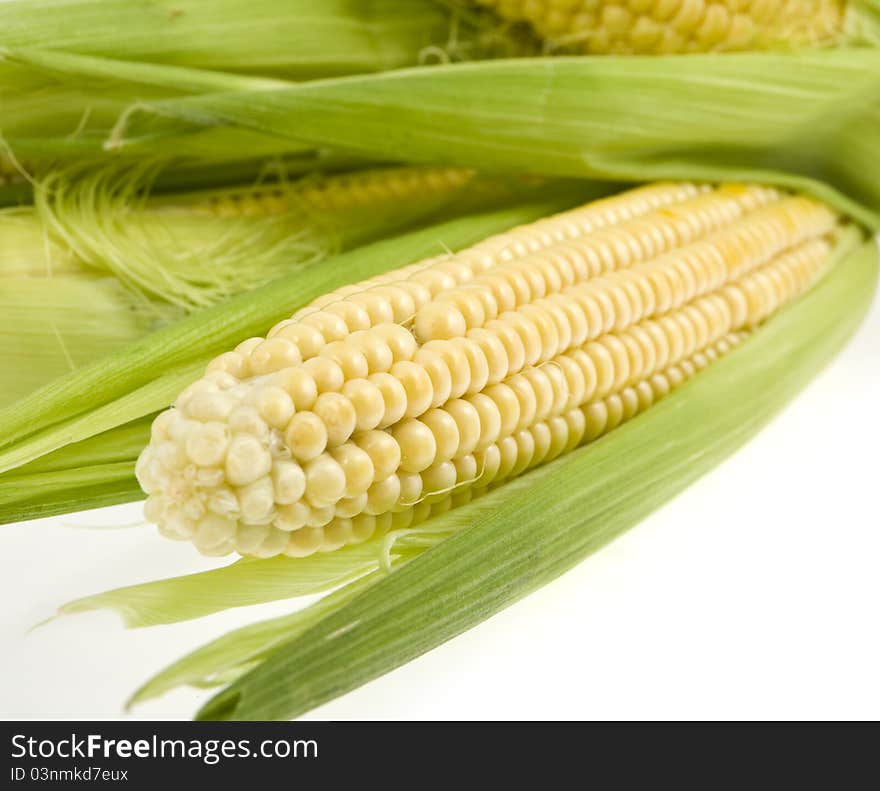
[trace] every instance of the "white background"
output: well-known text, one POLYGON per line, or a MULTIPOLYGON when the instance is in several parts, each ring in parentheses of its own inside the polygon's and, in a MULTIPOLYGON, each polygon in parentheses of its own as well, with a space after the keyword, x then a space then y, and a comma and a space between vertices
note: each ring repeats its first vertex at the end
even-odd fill
MULTIPOLYGON (((876 303, 859 333, 834 363, 755 440, 649 519, 557 581, 476 628, 402 668, 314 711, 309 717, 327 719, 879 718, 880 712, 880 520, 878 516, 880 420, 880 305, 876 303)), ((224 562, 202 558, 190 546, 162 540, 147 526, 117 527, 140 520, 140 506, 130 505, 0 528, 0 718, 119 718, 126 697, 149 675, 202 643, 234 627, 293 610, 298 604, 283 602, 244 608, 173 626, 126 631, 111 612, 68 616, 26 633, 66 600, 112 587, 211 568, 224 562)), ((134 718, 189 718, 206 694, 183 690, 137 708, 134 718)))

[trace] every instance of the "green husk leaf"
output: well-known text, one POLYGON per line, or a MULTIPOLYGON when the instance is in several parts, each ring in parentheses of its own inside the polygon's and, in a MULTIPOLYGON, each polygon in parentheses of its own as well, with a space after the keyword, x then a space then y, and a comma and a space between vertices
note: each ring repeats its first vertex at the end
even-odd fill
POLYGON ((134 462, 127 460, 113 463, 93 462, 84 467, 14 477, 0 480, 0 518, 5 522, 14 522, 26 519, 34 519, 82 510, 86 508, 98 508, 138 499, 144 496, 134 477, 134 462))
POLYGON ((374 583, 385 571, 375 570, 327 595, 308 607, 287 615, 255 623, 230 632, 203 646, 174 663, 144 683, 127 702, 128 707, 156 697, 176 687, 184 685, 206 687, 227 683, 263 659, 271 650, 282 642, 302 633, 316 623, 326 614, 334 610, 374 583))
POLYGON ((746 342, 645 413, 596 442, 536 470, 463 507, 429 521, 436 528, 447 526, 457 532, 329 613, 310 628, 271 650, 266 658, 207 702, 197 715, 200 720, 291 719, 414 658, 485 619, 559 575, 633 525, 729 455, 755 433, 823 367, 853 333, 868 308, 877 281, 878 249, 872 241, 845 256, 813 290, 769 321, 746 342))
MULTIPOLYGON (((178 126, 182 120, 206 128, 235 127, 297 141, 325 144, 380 159, 390 157, 556 175, 632 180, 679 178, 702 180, 752 180, 805 190, 874 228, 880 227, 880 184, 855 185, 847 175, 850 149, 842 144, 850 127, 867 122, 862 136, 875 164, 880 156, 880 131, 876 123, 879 94, 880 50, 868 47, 794 53, 625 57, 604 56, 499 60, 315 81, 271 91, 222 93, 149 103, 148 108, 178 126)), ((159 134, 156 117, 128 116, 115 138, 122 148, 137 147, 143 121, 154 139, 159 134)), ((869 157, 856 153, 858 165, 869 165, 869 157)))
MULTIPOLYGON (((159 64, 137 63, 31 49, 9 49, 0 43, 0 100, 3 106, 2 130, 5 154, 12 153, 31 175, 38 174, 60 162, 109 159, 105 149, 106 139, 120 115, 133 103, 214 91, 249 89, 255 90, 288 84, 283 81, 159 64)), ((157 144, 151 151, 149 142, 145 140, 145 150, 155 157, 187 157, 195 161, 240 159, 244 150, 252 157, 265 156, 283 152, 293 154, 310 152, 311 146, 284 142, 259 134, 249 133, 245 139, 220 129, 194 134, 181 123, 181 134, 173 141, 157 144), (245 146, 236 150, 233 145, 245 146)))
POLYGON ((70 444, 0 477, 0 524, 66 513, 88 507, 92 508, 140 499, 144 496, 134 477, 134 465, 138 454, 149 440, 151 416, 127 424, 77 443, 70 444))
POLYGON ((6 277, 0 275, 0 337, 4 374, 0 381, 0 405, 9 405, 47 381, 116 351, 146 334, 150 327, 150 317, 139 310, 133 299, 117 281, 104 277, 59 276, 52 278, 6 277))
POLYGON ((374 571, 380 567, 380 557, 373 542, 303 558, 278 557, 267 559, 243 558, 219 569, 129 586, 78 599, 59 608, 58 615, 65 615, 109 608, 117 612, 129 628, 173 623, 200 617, 227 609, 323 592, 374 571))
POLYGON ((207 69, 120 60, 24 47, 18 48, 0 46, 0 63, 26 67, 36 73, 44 73, 46 77, 71 86, 87 88, 106 83, 125 83, 126 87, 155 88, 169 90, 174 93, 190 94, 229 90, 255 90, 285 87, 286 81, 261 77, 251 77, 207 69))
MULTIPOLYGON (((399 566, 448 537, 456 528, 435 531, 430 527, 424 526, 416 529, 396 531, 364 544, 364 548, 370 547, 379 562, 379 567, 344 585, 309 605, 290 614, 251 624, 223 635, 178 660, 147 681, 130 698, 128 706, 156 697, 178 686, 213 687, 230 682, 261 662, 276 647, 301 634, 399 566)), ((295 567, 291 567, 291 574, 297 573, 295 567)))
MULTIPOLYGON (((151 415, 143 419, 130 422, 111 431, 90 437, 80 442, 69 444, 55 452, 47 454, 15 470, 14 476, 33 475, 85 467, 91 464, 101 464, 133 460, 144 446, 145 438, 149 436, 149 431, 153 416, 151 415)), ((13 475, 3 476, 3 480, 9 480, 13 475)))
POLYGON ((148 3, 125 0, 49 0, 35 4, 26 0, 12 0, 0 4, 0 45, 51 49, 79 54, 249 74, 277 75, 297 79, 385 69, 416 64, 423 48, 445 42, 449 32, 449 15, 429 0, 371 0, 357 3, 350 0, 252 0, 246 4, 235 0, 153 0, 148 3))
MULTIPOLYGON (((515 42, 497 36, 487 24, 441 8, 430 0, 295 0, 288 2, 261 0, 246 6, 233 0, 133 3, 122 0, 56 0, 39 4, 14 0, 0 5, 0 99, 5 107, 1 130, 10 148, 31 173, 42 173, 57 162, 105 159, 104 144, 118 116, 142 102, 209 91, 263 89, 288 84, 279 78, 297 80, 383 70, 447 59, 516 51, 515 42)), ((250 157, 297 153, 317 155, 327 151, 254 133, 229 135, 220 129, 194 134, 185 130, 169 141, 167 123, 164 136, 142 138, 143 153, 158 156, 169 153, 196 163, 236 161, 247 151, 250 157)), ((16 200, 20 192, 8 191, 0 200, 16 200)))
MULTIPOLYGON (((12 446, 3 453, 5 470, 13 470, 45 455, 100 434, 166 408, 183 389, 202 374, 206 361, 199 359, 194 362, 185 363, 171 367, 151 381, 87 412, 84 416, 61 421, 36 432, 24 443, 12 446)), ((0 481, 5 479, 0 473, 0 481)))

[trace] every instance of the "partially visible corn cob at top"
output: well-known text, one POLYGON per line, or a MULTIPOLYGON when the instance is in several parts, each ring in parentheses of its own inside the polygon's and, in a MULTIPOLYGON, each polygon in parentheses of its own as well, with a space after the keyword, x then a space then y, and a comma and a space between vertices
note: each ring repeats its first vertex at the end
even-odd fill
POLYGON ((478 4, 493 8, 505 21, 527 23, 548 46, 585 54, 647 54, 799 48, 832 44, 843 36, 848 0, 476 0, 478 4))
POLYGON ((148 497, 145 514, 169 537, 192 540, 204 554, 304 555, 362 541, 382 532, 411 526, 604 433, 644 409, 726 351, 772 313, 810 287, 825 270, 843 223, 834 212, 816 201, 760 186, 729 184, 717 186, 672 183, 644 187, 492 237, 464 251, 412 265, 328 294, 272 329, 266 338, 252 338, 214 360, 203 378, 188 388, 154 423, 151 442, 137 462, 137 476, 148 497))

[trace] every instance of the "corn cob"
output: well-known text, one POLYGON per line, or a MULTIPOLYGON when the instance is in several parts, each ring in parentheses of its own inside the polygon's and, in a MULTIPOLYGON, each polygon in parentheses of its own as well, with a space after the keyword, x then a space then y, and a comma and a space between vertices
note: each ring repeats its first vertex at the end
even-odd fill
POLYGON ((263 185, 255 188, 221 192, 196 201, 187 209, 194 214, 217 217, 261 217, 302 209, 317 212, 340 212, 367 208, 373 205, 398 201, 414 200, 428 194, 442 194, 464 188, 474 180, 476 173, 469 169, 437 167, 400 167, 396 168, 372 169, 341 174, 326 178, 305 178, 295 184, 263 185))
POLYGON ((262 338, 252 338, 222 356, 153 423, 151 443, 138 459, 137 476, 148 497, 145 514, 166 536, 193 541, 204 554, 305 555, 363 541, 387 530, 404 528, 482 493, 609 430, 644 409, 720 355, 822 276, 842 223, 833 211, 810 199, 759 186, 662 184, 634 190, 488 239, 464 251, 404 268, 324 296, 262 338))
POLYGON ((548 46, 588 54, 649 54, 791 48, 828 45, 842 37, 848 2, 844 0, 752 0, 476 0, 479 4, 493 9, 507 22, 526 22, 548 46))

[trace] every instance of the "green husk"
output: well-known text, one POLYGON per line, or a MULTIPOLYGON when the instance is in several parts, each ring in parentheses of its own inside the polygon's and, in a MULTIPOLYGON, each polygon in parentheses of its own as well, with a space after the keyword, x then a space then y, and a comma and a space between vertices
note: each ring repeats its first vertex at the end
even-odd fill
POLYGON ((209 687, 227 683, 257 664, 282 642, 302 633, 328 614, 374 583, 381 572, 373 571, 320 599, 311 606, 288 615, 259 622, 237 629, 209 643, 174 663, 141 686, 127 702, 127 707, 152 699, 179 686, 209 687))
POLYGON ((81 442, 68 445, 58 451, 46 455, 16 469, 15 476, 34 475, 86 467, 90 464, 99 464, 129 461, 139 453, 143 446, 144 432, 149 430, 152 420, 152 416, 131 422, 108 433, 96 435, 81 442))
MULTIPOLYGON (((230 682, 265 659, 275 648, 301 634, 391 572, 456 531, 455 527, 433 532, 430 525, 412 530, 399 531, 364 543, 360 549, 375 561, 364 574, 338 588, 309 605, 290 614, 255 623, 229 632, 188 654, 151 678, 137 690, 128 702, 128 706, 154 698, 178 686, 212 687, 230 682)), ((120 611, 130 606, 133 599, 125 588, 105 594, 105 603, 120 611)), ((171 603, 164 605, 164 617, 181 615, 178 607, 171 603)), ((295 559, 287 570, 294 578, 298 575, 295 559)), ((213 581, 202 578, 199 584, 208 585, 213 581)), ((144 615, 138 607, 134 617, 144 615)), ((286 592, 287 588, 280 586, 279 593, 286 592)), ((153 611, 146 614, 155 617, 158 613, 153 611)), ((133 625, 146 625, 137 620, 133 625)))
POLYGON ((294 80, 415 65, 423 48, 447 42, 450 24, 448 15, 429 0, 253 0, 245 4, 235 0, 156 0, 134 3, 124 0, 49 0, 35 4, 26 0, 11 0, 0 4, 0 45, 11 47, 34 47, 102 57, 247 74, 278 75, 294 80))
POLYGON ((0 524, 66 513, 88 507, 92 508, 136 500, 144 496, 134 476, 135 461, 149 435, 152 416, 122 425, 114 430, 63 447, 57 451, 47 454, 0 477, 0 524))
POLYGON ((265 560, 243 558, 219 569, 120 588, 73 601, 59 608, 59 616, 111 607, 130 628, 172 623, 200 617, 230 608, 319 593, 375 571, 379 565, 378 555, 372 543, 300 559, 278 557, 265 560))
POLYGON ((150 331, 153 316, 117 280, 98 273, 83 272, 68 252, 53 244, 39 228, 30 211, 23 210, 0 211, 0 358, 4 374, 0 381, 0 406, 11 403, 48 381, 96 359, 118 350, 150 331))
MULTIPOLYGON (((255 76, 242 76, 231 72, 211 70, 203 67, 177 66, 164 66, 156 63, 119 60, 47 49, 1 46, 0 60, 6 69, 20 68, 19 77, 41 75, 48 85, 88 90, 101 86, 112 91, 130 91, 134 87, 141 91, 152 89, 180 94, 193 94, 232 90, 254 90, 280 88, 288 83, 284 80, 255 76)), ((18 85, 18 93, 23 93, 18 85)))
MULTIPOLYGON (((243 338, 263 333, 272 325, 312 299, 343 284, 353 282, 448 249, 458 249, 489 235, 611 191, 611 185, 581 184, 567 188, 554 187, 554 197, 448 221, 336 256, 323 266, 307 268, 159 330, 119 352, 65 375, 0 411, 0 482, 13 480, 6 502, 14 502, 16 468, 99 434, 112 443, 112 430, 166 407, 212 356, 232 347, 243 338)), ((37 514, 28 502, 14 511, 16 518, 25 519, 37 514)), ((90 488, 77 507, 88 508, 94 495, 90 488)), ((0 497, 0 520, 6 517, 0 497)))
POLYGON ((0 382, 0 405, 11 404, 46 382, 119 350, 149 332, 151 320, 138 306, 118 281, 111 277, 60 276, 51 278, 0 277, 0 357, 4 372, 0 382))
POLYGON ((134 462, 126 460, 118 462, 104 463, 90 461, 87 466, 37 474, 14 476, 0 480, 0 516, 4 521, 15 522, 24 519, 34 519, 112 505, 137 499, 143 495, 134 478, 134 462))
MULTIPOLYGON (((870 303, 877 279, 879 251, 872 241, 847 254, 817 287, 771 320, 742 345, 658 405, 598 441, 519 478, 481 499, 429 521, 428 529, 452 531, 451 536, 333 609, 300 633, 294 625, 290 639, 278 645, 274 634, 249 670, 208 701, 198 713, 199 720, 291 719, 416 657, 483 620, 556 577, 630 527, 733 452, 766 423, 838 351, 859 324, 870 303)), ((219 666, 243 669, 249 662, 245 650, 236 658, 227 644, 219 666)), ((178 675, 180 667, 147 683, 146 690, 167 688, 178 675)), ((195 673, 180 672, 180 680, 206 673, 204 662, 195 673)))
MULTIPOLYGON (((281 81, 190 68, 112 60, 52 51, 28 49, 11 49, 0 44, 0 97, 4 110, 0 131, 3 136, 1 162, 8 171, 13 156, 24 172, 39 176, 59 163, 120 159, 106 155, 104 144, 116 121, 130 103, 223 90, 256 90, 288 84, 281 81)), ((184 129, 178 138, 147 151, 151 156, 168 158, 169 151, 179 159, 214 162, 241 158, 241 151, 247 151, 250 157, 268 156, 283 151, 291 154, 311 152, 312 146, 280 144, 278 140, 258 134, 249 134, 246 140, 218 130, 194 134, 184 129), (232 145, 247 146, 236 149, 232 145)))
MULTIPOLYGON (((5 111, 0 130, 13 153, 31 173, 43 173, 54 163, 107 158, 103 145, 114 122, 127 106, 165 98, 226 90, 260 90, 298 80, 386 70, 423 63, 520 51, 515 40, 497 35, 482 19, 441 8, 431 0, 291 0, 260 0, 246 5, 232 0, 133 3, 122 0, 58 0, 37 4, 15 0, 0 5, 0 99, 5 111)), ((171 141, 164 136, 153 144, 145 139, 143 152, 157 157, 171 151, 190 162, 209 164, 240 160, 244 151, 252 157, 297 153, 319 154, 327 148, 320 143, 316 150, 269 135, 227 135, 221 129, 193 135, 183 131, 171 141)), ((9 190, 0 199, 14 202, 23 193, 9 190)))
POLYGON ((314 81, 267 92, 239 91, 146 103, 140 112, 126 116, 113 138, 122 151, 158 139, 163 118, 177 134, 183 121, 208 129, 240 129, 304 143, 319 143, 380 159, 392 158, 545 174, 626 180, 681 178, 700 180, 745 180, 776 184, 811 193, 875 229, 880 227, 880 188, 876 181, 855 183, 852 174, 880 159, 880 131, 876 122, 880 91, 880 50, 868 47, 796 53, 627 57, 612 56, 500 60, 314 81), (846 144, 854 127, 860 128, 861 150, 853 152, 846 144))

